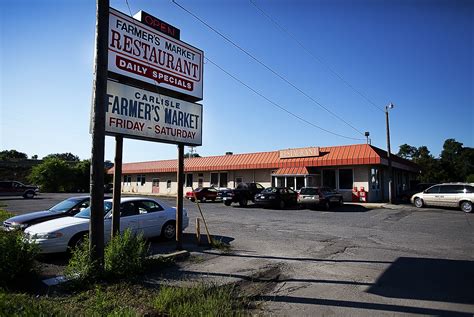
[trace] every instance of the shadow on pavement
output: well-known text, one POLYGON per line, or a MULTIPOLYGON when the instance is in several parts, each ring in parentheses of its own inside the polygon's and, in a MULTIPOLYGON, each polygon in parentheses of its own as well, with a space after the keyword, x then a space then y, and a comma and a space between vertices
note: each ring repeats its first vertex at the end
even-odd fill
POLYGON ((460 260, 452 260, 425 258, 400 257, 378 278, 375 284, 367 291, 370 293, 387 297, 447 302, 470 304, 474 304, 474 261, 460 260))

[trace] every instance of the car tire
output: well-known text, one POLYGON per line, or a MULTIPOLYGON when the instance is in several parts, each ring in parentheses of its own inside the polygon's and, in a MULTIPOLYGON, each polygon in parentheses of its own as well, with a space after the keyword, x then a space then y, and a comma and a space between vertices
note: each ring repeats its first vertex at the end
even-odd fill
POLYGON ((460 205, 461 210, 465 212, 466 213, 471 213, 472 211, 472 203, 469 201, 462 201, 460 205))
POLYGON ((247 199, 244 198, 239 201, 239 206, 242 207, 246 207, 248 203, 247 199))
POLYGON ((206 202, 206 197, 202 197, 200 200, 201 204, 202 203, 206 202))
POLYGON ((329 201, 325 200, 327 201, 324 201, 323 206, 324 210, 328 211, 329 209, 330 211, 330 205, 329 201))
POLYGON ((69 242, 68 245, 69 250, 73 250, 76 249, 81 246, 84 242, 88 235, 86 232, 81 232, 83 233, 79 233, 72 237, 69 242))
POLYGON ((278 205, 279 209, 284 209, 286 204, 285 203, 283 200, 281 200, 278 205))
POLYGON ((415 207, 419 208, 423 207, 424 204, 422 199, 418 197, 417 196, 414 200, 414 203, 415 207))
POLYGON ((35 195, 33 191, 28 191, 22 196, 27 199, 31 199, 34 198, 35 195))
POLYGON ((233 203, 229 200, 227 200, 224 202, 225 206, 231 206, 231 203, 233 203))
POLYGON ((176 225, 174 221, 169 221, 163 225, 161 232, 161 237, 166 240, 171 240, 175 238, 176 234, 176 225))

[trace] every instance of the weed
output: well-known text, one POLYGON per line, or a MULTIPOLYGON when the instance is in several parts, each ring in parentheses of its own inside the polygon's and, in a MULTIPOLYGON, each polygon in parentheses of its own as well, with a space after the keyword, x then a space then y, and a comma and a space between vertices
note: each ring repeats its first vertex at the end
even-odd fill
POLYGON ((108 277, 117 278, 134 275, 143 272, 145 268, 145 260, 148 250, 146 242, 141 234, 137 236, 133 234, 129 228, 124 233, 113 238, 108 244, 105 249, 105 272, 108 277))
POLYGON ((224 252, 227 253, 231 251, 231 247, 229 243, 224 242, 220 239, 216 239, 212 238, 211 242, 211 246, 214 248, 224 252))

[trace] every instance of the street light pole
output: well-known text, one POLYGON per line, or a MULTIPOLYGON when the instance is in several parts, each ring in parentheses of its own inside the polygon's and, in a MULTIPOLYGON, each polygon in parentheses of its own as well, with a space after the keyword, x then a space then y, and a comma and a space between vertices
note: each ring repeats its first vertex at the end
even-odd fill
POLYGON ((394 107, 393 103, 391 103, 385 107, 386 124, 387 144, 387 155, 389 174, 389 202, 391 205, 394 201, 394 197, 393 196, 394 192, 393 175, 393 171, 391 155, 390 138, 389 117, 389 110, 394 108, 394 107))

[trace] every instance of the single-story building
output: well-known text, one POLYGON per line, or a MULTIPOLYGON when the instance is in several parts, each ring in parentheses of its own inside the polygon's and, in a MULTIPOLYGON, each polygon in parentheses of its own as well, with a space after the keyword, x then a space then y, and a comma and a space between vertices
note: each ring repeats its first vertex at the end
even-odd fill
MULTIPOLYGON (((351 201, 353 188, 364 189, 367 194, 367 202, 376 202, 388 200, 388 187, 389 174, 387 152, 369 144, 358 144, 343 146, 295 148, 266 152, 240 154, 226 153, 226 155, 191 158, 186 158, 184 162, 185 178, 185 192, 193 188, 210 186, 235 188, 239 182, 258 182, 265 187, 274 186, 286 186, 297 190, 305 186, 327 186, 335 189, 343 193, 345 201, 351 201)), ((177 195, 177 160, 162 160, 156 161, 129 163, 123 164, 123 170, 122 193, 137 193, 163 195, 177 195)), ((394 173, 394 187, 397 194, 403 190, 410 188, 420 170, 418 166, 412 162, 391 154, 394 173)), ((112 168, 108 173, 114 173, 112 168)))

